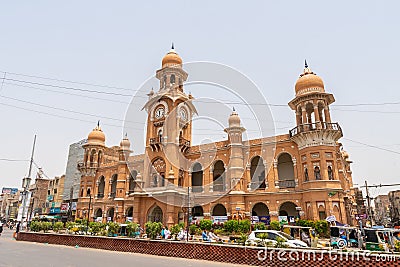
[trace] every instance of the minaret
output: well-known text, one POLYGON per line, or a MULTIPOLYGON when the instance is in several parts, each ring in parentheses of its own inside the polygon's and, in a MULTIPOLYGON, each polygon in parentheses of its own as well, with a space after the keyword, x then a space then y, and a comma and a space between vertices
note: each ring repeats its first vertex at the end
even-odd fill
POLYGON ((298 79, 295 85, 295 98, 289 102, 289 106, 296 112, 296 127, 289 131, 290 138, 297 144, 302 157, 302 161, 303 179, 298 179, 304 182, 315 180, 337 180, 339 176, 335 159, 337 148, 337 141, 343 136, 342 131, 338 123, 332 123, 330 114, 329 107, 335 100, 332 94, 325 92, 323 80, 313 72, 312 72, 306 61, 303 72, 298 79))
POLYGON ((245 128, 241 126, 241 121, 239 116, 233 107, 233 110, 228 120, 229 127, 224 130, 228 135, 228 139, 231 153, 230 156, 227 177, 227 185, 228 189, 232 189, 234 191, 243 191, 243 182, 241 182, 244 170, 243 145, 243 139, 242 135, 245 130, 245 128))

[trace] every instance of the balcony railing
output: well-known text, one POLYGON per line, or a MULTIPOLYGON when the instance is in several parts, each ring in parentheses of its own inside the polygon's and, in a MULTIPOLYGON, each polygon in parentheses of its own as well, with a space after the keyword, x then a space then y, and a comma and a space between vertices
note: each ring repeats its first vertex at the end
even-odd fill
POLYGON ((296 185, 295 180, 279 180, 278 182, 279 188, 295 188, 296 185))
POLYGON ((305 132, 317 130, 327 130, 342 131, 341 128, 338 123, 317 122, 316 122, 314 123, 312 123, 302 124, 290 130, 289 133, 290 137, 294 136, 300 133, 305 132))

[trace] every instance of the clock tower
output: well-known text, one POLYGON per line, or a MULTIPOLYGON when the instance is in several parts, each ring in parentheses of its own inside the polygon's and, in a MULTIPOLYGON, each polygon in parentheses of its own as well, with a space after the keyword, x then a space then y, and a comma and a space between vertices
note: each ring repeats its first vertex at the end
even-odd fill
POLYGON ((156 77, 159 81, 159 88, 157 92, 152 89, 148 95, 149 99, 143 108, 148 112, 147 125, 146 150, 145 171, 145 177, 149 178, 145 185, 147 187, 162 187, 166 186, 166 176, 168 176, 168 181, 177 185, 178 179, 172 178, 170 174, 174 173, 177 177, 182 169, 187 169, 185 157, 191 146, 192 126, 192 116, 196 114, 196 110, 192 103, 192 95, 188 95, 184 92, 183 83, 187 80, 188 74, 182 69, 182 58, 176 53, 173 44, 171 50, 166 54, 162 60, 162 67, 156 73, 156 77))

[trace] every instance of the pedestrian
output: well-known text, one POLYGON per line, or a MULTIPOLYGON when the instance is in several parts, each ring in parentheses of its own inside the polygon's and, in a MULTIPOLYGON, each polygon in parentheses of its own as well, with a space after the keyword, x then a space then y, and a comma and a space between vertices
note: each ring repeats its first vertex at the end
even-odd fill
POLYGON ((20 222, 18 222, 16 226, 16 230, 13 235, 13 238, 16 239, 17 239, 19 231, 20 231, 20 222))
POLYGON ((203 241, 210 241, 208 237, 207 231, 205 229, 202 233, 202 237, 203 241))
POLYGON ((3 224, 0 220, 0 237, 3 231, 3 224))

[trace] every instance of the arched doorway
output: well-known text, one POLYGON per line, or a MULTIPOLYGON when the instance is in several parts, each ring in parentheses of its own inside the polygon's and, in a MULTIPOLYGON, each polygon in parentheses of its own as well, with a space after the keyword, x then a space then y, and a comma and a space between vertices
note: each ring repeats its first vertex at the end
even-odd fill
POLYGON ((95 213, 95 219, 96 221, 100 219, 97 218, 101 218, 102 220, 103 212, 102 214, 102 209, 100 208, 98 208, 95 213))
POLYGON ((295 186, 294 167, 293 163, 292 158, 288 153, 282 153, 278 158, 278 164, 277 169, 278 167, 278 173, 279 187, 282 188, 294 188, 295 186))
POLYGON ((204 216, 203 209, 201 206, 194 206, 192 209, 192 216, 195 217, 202 217, 204 216))
POLYGON ((163 222, 163 214, 162 209, 158 206, 156 206, 150 210, 148 216, 148 221, 153 222, 163 222))
POLYGON ((297 216, 297 212, 296 207, 297 207, 294 203, 290 202, 284 202, 280 207, 279 212, 279 216, 293 216, 293 217, 297 216))
POLYGON ((225 167, 223 161, 219 160, 215 162, 213 170, 213 191, 224 191, 225 189, 225 167))
POLYGON ((267 205, 261 202, 255 204, 252 209, 252 216, 269 216, 269 209, 267 205))
POLYGON ((251 189, 256 189, 261 188, 259 189, 264 189, 266 188, 265 177, 265 166, 263 162, 263 159, 259 156, 255 156, 251 161, 250 176, 251 174, 251 189))
POLYGON ((218 205, 215 205, 212 212, 212 216, 227 216, 227 212, 225 206, 221 204, 216 204, 218 205))
POLYGON ((192 191, 195 192, 202 192, 203 190, 203 174, 202 165, 198 162, 194 164, 192 170, 192 191))
POLYGON ((107 221, 112 221, 110 222, 114 221, 114 208, 109 208, 107 212, 107 221))

